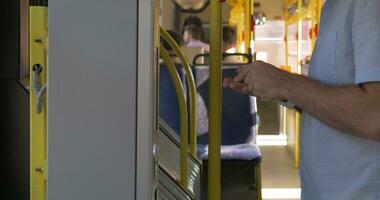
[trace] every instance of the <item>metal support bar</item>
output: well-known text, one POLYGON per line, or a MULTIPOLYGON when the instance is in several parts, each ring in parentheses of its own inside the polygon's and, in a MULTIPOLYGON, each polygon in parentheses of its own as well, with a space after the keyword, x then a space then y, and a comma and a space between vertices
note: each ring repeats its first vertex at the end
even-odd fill
POLYGON ((196 86, 194 78, 189 61, 188 60, 184 55, 180 47, 170 35, 167 31, 160 27, 160 33, 163 38, 172 48, 176 53, 177 56, 179 57, 186 72, 186 78, 189 91, 189 109, 190 107, 189 116, 189 129, 190 141, 191 153, 196 159, 197 153, 197 126, 196 93, 196 86))
POLYGON ((30 77, 30 85, 32 86, 30 92, 30 169, 30 200, 46 200, 46 151, 47 141, 46 114, 46 98, 39 99, 37 98, 42 86, 46 84, 47 60, 47 15, 48 11, 47 7, 41 6, 30 6, 30 77), (42 107, 34 106, 38 104, 42 107), (35 68, 39 65, 39 69, 35 68))
POLYGON ((221 110, 222 88, 222 67, 221 69, 222 59, 222 4, 220 0, 211 0, 210 9, 210 85, 208 101, 209 113, 209 150, 208 183, 208 200, 221 200, 221 162, 220 158, 221 134, 221 110))
POLYGON ((172 80, 176 93, 179 106, 180 116, 180 184, 186 189, 188 184, 187 175, 187 169, 188 163, 187 165, 188 147, 188 117, 187 119, 188 114, 185 97, 183 87, 181 83, 181 80, 177 72, 175 65, 171 59, 169 54, 164 47, 160 44, 160 55, 166 65, 172 80))
POLYGON ((321 0, 314 0, 316 1, 316 5, 317 9, 316 10, 316 15, 318 27, 320 25, 320 21, 321 13, 323 5, 323 1, 321 0))
POLYGON ((285 61, 286 67, 290 66, 289 65, 289 48, 288 37, 289 39, 288 28, 289 24, 288 23, 288 9, 289 8, 285 7, 285 39, 284 37, 285 41, 285 58, 286 56, 285 61))
MULTIPOLYGON (((302 52, 303 44, 302 46, 303 36, 303 22, 302 9, 302 5, 303 1, 301 0, 297 0, 298 22, 298 29, 297 58, 297 69, 296 73, 301 75, 301 70, 302 52)), ((300 143, 300 126, 301 116, 299 112, 296 112, 295 127, 295 165, 297 169, 299 167, 300 153, 300 147, 299 149, 300 143)))
POLYGON ((316 39, 315 35, 314 30, 316 23, 316 8, 317 10, 315 0, 310 0, 309 4, 310 16, 311 20, 310 18, 311 28, 310 26, 311 30, 310 29, 311 33, 311 44, 310 46, 311 52, 313 51, 316 39))
POLYGON ((251 50, 251 44, 250 46, 251 40, 251 30, 252 24, 251 20, 252 10, 251 3, 252 5, 252 0, 247 0, 243 3, 245 3, 244 10, 245 8, 244 18, 245 16, 245 32, 245 47, 246 51, 245 53, 249 54, 251 50))

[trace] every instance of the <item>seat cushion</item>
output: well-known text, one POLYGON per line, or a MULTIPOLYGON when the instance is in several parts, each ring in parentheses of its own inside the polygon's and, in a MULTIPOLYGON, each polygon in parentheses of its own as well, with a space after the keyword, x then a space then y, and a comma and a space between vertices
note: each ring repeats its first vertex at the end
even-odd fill
MULTIPOLYGON (((253 144, 245 143, 246 144, 230 145, 222 145, 221 148, 221 159, 224 160, 255 160, 261 158, 261 153, 257 145, 253 144)), ((198 154, 201 159, 206 160, 208 159, 208 146, 206 145, 198 145, 198 154)))

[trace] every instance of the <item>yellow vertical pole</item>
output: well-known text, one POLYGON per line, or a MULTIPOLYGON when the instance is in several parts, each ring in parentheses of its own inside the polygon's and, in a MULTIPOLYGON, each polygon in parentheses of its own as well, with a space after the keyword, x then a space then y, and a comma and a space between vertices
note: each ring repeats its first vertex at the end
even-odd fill
POLYGON ((314 0, 316 1, 316 5, 317 9, 316 8, 316 13, 317 23, 319 27, 320 23, 321 12, 323 4, 322 0, 314 0))
MULTIPOLYGON (((288 34, 288 28, 289 24, 288 15, 288 5, 286 1, 285 2, 285 11, 284 9, 285 15, 285 21, 284 19, 285 27, 285 35, 284 39, 285 47, 285 66, 282 67, 285 69, 289 69, 289 51, 288 34)), ((287 113, 288 111, 286 107, 284 107, 282 108, 283 112, 283 131, 285 134, 289 134, 287 132, 288 121, 287 117, 287 113)))
POLYGON ((289 54, 289 50, 288 35, 288 25, 289 27, 288 18, 288 9, 286 5, 285 10, 285 39, 284 37, 285 41, 285 57, 286 57, 285 59, 286 67, 290 66, 289 65, 289 57, 288 59, 289 54))
POLYGON ((316 1, 314 0, 310 0, 309 10, 311 15, 310 17, 311 19, 311 51, 313 51, 316 39, 314 31, 314 28, 316 24, 316 9, 317 9, 316 5, 316 1))
POLYGON ((236 26, 237 32, 237 47, 236 52, 244 53, 244 49, 242 48, 243 44, 243 39, 242 35, 243 27, 243 17, 242 13, 239 13, 239 17, 238 18, 239 20, 237 22, 237 28, 236 26))
MULTIPOLYGON (((297 69, 296 73, 301 75, 301 68, 302 52, 302 48, 303 44, 302 43, 303 39, 303 35, 302 28, 303 30, 302 10, 302 0, 297 0, 297 4, 298 24, 298 40, 297 45, 298 43, 297 52, 297 69)), ((300 126, 301 116, 299 112, 296 112, 295 129, 295 165, 298 169, 299 166, 300 148, 300 126)))
POLYGON ((46 200, 46 152, 47 140, 46 117, 46 100, 44 97, 43 100, 42 109, 40 113, 37 112, 37 100, 36 100, 38 88, 35 88, 35 75, 34 70, 36 70, 36 66, 41 66, 42 70, 39 74, 39 81, 40 85, 44 85, 46 83, 47 61, 47 34, 48 30, 47 25, 47 7, 39 6, 31 6, 30 9, 30 75, 31 73, 30 82, 31 89, 30 92, 30 200, 46 200))
POLYGON ((208 200, 221 200, 221 163, 220 156, 221 134, 221 108, 222 86, 222 72, 221 68, 222 54, 222 5, 220 0, 211 0, 210 7, 211 12, 210 13, 210 85, 208 101, 209 113, 209 155, 208 159, 209 163, 208 168, 208 200))
MULTIPOLYGON (((252 15, 253 17, 254 15, 254 0, 251 0, 251 5, 250 3, 251 11, 251 27, 255 25, 255 21, 252 21, 253 19, 252 15)), ((254 51, 255 47, 254 48, 255 34, 255 30, 253 30, 255 29, 251 30, 251 41, 249 42, 253 41, 253 44, 251 46, 251 51, 255 52, 254 51)))
POLYGON ((251 35, 251 14, 252 6, 251 8, 252 2, 252 0, 247 0, 244 2, 245 6, 244 5, 245 13, 244 12, 245 19, 245 24, 244 28, 245 38, 244 37, 245 45, 245 52, 243 53, 249 53, 250 49, 251 35))

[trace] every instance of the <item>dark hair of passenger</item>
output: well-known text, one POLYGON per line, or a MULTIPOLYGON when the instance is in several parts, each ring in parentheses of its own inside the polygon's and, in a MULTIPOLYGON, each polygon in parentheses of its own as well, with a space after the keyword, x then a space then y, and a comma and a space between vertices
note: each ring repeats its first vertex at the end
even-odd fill
POLYGON ((202 28, 202 23, 201 19, 195 16, 190 16, 188 17, 184 20, 183 29, 187 26, 190 25, 194 25, 199 27, 202 28))
POLYGON ((186 29, 184 29, 188 26, 197 26, 200 30, 200 39, 198 40, 203 40, 204 38, 204 33, 202 24, 202 20, 196 16, 190 16, 188 17, 184 20, 184 22, 182 28, 182 34, 184 33, 186 29))
MULTIPOLYGON (((169 30, 167 31, 169 34, 175 41, 179 46, 183 45, 182 37, 176 32, 174 31, 169 30)), ((162 38, 162 35, 160 38, 160 42, 166 50, 171 51, 169 50, 173 50, 169 44, 162 38)))
POLYGON ((184 30, 185 31, 190 35, 191 35, 193 39, 200 40, 202 40, 202 29, 200 27, 193 25, 189 25, 185 27, 184 30))
POLYGON ((228 26, 224 26, 223 29, 223 44, 230 46, 234 45, 236 42, 236 35, 235 31, 232 27, 228 26))

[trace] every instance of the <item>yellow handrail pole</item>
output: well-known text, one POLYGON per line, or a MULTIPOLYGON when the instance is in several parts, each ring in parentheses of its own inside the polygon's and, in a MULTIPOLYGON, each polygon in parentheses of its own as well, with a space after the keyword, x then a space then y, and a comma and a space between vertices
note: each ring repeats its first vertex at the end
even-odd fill
POLYGON ((236 32, 237 40, 236 38, 237 43, 236 52, 243 53, 246 51, 246 47, 245 46, 243 50, 242 48, 243 44, 246 46, 242 36, 243 31, 245 31, 244 27, 245 25, 245 17, 244 17, 246 9, 244 7, 244 1, 247 1, 245 0, 227 0, 228 4, 232 7, 230 14, 229 24, 233 26, 236 26, 236 32))
POLYGON ((42 109, 40 113, 37 112, 37 95, 38 91, 35 87, 35 77, 40 79, 39 82, 42 86, 46 83, 47 61, 47 16, 48 11, 47 7, 39 6, 31 6, 30 9, 30 84, 31 88, 30 93, 30 200, 45 200, 46 198, 46 153, 47 140, 46 117, 46 100, 44 97, 43 100, 42 109), (37 77, 35 75, 33 68, 38 65, 41 66, 42 70, 37 77))
MULTIPOLYGON (((251 6, 250 4, 251 8, 251 28, 254 28, 251 31, 251 40, 255 41, 255 31, 254 29, 255 25, 254 27, 255 23, 253 15, 254 17, 254 2, 256 1, 252 0, 251 1, 251 6)), ((251 47, 251 49, 254 53, 255 49, 254 51, 255 47, 255 43, 253 43, 251 47)))
POLYGON ((252 0, 245 0, 245 5, 244 7, 245 11, 244 16, 245 14, 245 39, 245 52, 243 53, 249 53, 250 49, 251 35, 251 10, 252 10, 251 6, 252 0))
POLYGON ((169 54, 166 50, 161 44, 160 47, 160 55, 166 65, 172 80, 175 90, 179 106, 180 116, 180 184, 186 189, 188 184, 187 175, 187 165, 188 145, 188 118, 187 107, 183 87, 181 83, 181 80, 177 72, 175 65, 171 59, 169 54))
MULTIPOLYGON (((302 52, 303 31, 302 33, 303 26, 302 5, 303 0, 297 0, 298 21, 298 38, 297 57, 297 74, 301 74, 301 68, 302 52)), ((296 112, 295 133, 295 165, 298 169, 299 165, 300 149, 300 147, 299 149, 300 143, 300 128, 301 114, 298 112, 296 112)))
MULTIPOLYGON (((288 5, 286 1, 285 3, 285 11, 284 9, 285 15, 285 21, 284 19, 285 27, 285 35, 284 39, 285 45, 285 64, 284 69, 288 69, 289 67, 289 51, 288 28, 289 24, 288 15, 289 15, 288 10, 288 5)), ((288 111, 286 107, 283 107, 283 129, 285 134, 287 135, 289 134, 287 130, 288 124, 288 118, 287 120, 288 111)))
POLYGON ((286 58, 285 59, 286 67, 290 66, 289 65, 289 57, 288 59, 289 54, 289 50, 288 33, 288 25, 289 27, 288 18, 288 9, 286 5, 285 10, 285 39, 284 37, 285 41, 285 54, 286 58))
POLYGON ((208 159, 209 163, 208 168, 208 200, 221 200, 221 162, 220 157, 221 135, 221 118, 222 80, 222 68, 221 70, 222 58, 222 4, 220 0, 211 0, 210 3, 210 82, 208 102, 209 112, 209 133, 208 137, 209 141, 209 155, 208 159))
POLYGON ((323 4, 322 0, 316 0, 317 11, 316 14, 318 26, 319 29, 320 23, 321 12, 323 4))
POLYGON ((313 51, 316 39, 315 35, 314 30, 316 23, 316 9, 317 9, 315 0, 310 0, 310 3, 309 8, 311 16, 310 15, 311 21, 311 46, 310 44, 311 53, 313 51))
POLYGON ((167 31, 160 27, 160 33, 164 40, 169 44, 179 57, 186 72, 187 86, 188 84, 189 94, 189 103, 190 107, 189 116, 190 118, 189 123, 190 146, 191 144, 191 153, 195 158, 197 155, 197 126, 196 93, 196 86, 194 78, 189 61, 188 60, 184 55, 180 47, 170 35, 167 31))

